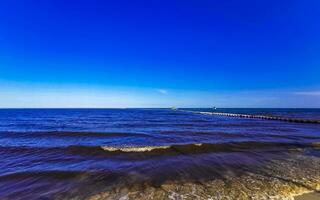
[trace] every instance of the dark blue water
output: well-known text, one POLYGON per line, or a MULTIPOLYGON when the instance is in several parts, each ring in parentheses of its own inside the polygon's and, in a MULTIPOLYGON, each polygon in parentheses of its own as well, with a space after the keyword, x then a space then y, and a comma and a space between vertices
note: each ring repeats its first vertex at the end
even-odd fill
MULTIPOLYGON (((316 124, 293 123, 253 119, 233 118, 195 114, 167 109, 1 109, 0 116, 0 197, 11 199, 66 199, 70 198, 85 199, 101 192, 125 185, 150 185, 155 188, 167 182, 180 180, 197 181, 207 179, 214 179, 232 171, 233 174, 243 173, 240 169, 256 168, 263 165, 267 160, 280 158, 293 149, 309 149, 306 154, 318 157, 318 152, 310 147, 320 141, 320 126, 316 124)), ((320 119, 320 109, 223 109, 218 112, 261 114, 278 116, 315 119, 320 119)), ((207 109, 196 109, 203 111, 210 111, 207 109)))

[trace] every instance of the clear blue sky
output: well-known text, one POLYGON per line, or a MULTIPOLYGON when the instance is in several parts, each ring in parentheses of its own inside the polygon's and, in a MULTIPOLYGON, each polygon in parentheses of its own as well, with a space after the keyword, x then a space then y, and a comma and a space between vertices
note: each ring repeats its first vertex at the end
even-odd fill
POLYGON ((217 106, 224 107, 320 107, 320 1, 316 0, 196 0, 192 1, 186 0, 105 1, 101 0, 2 0, 0 6, 0 107, 166 107, 170 106, 195 107, 217 106))

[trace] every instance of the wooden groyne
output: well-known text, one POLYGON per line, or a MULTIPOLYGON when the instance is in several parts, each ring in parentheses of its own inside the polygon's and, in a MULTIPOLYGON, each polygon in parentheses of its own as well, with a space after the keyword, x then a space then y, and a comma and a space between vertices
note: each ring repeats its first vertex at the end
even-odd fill
POLYGON ((189 112, 201 114, 212 115, 222 116, 231 117, 244 118, 255 119, 272 120, 289 122, 300 123, 301 123, 320 124, 320 120, 303 119, 295 118, 279 117, 275 116, 259 115, 244 114, 234 113, 215 112, 201 112, 195 111, 179 110, 189 112))

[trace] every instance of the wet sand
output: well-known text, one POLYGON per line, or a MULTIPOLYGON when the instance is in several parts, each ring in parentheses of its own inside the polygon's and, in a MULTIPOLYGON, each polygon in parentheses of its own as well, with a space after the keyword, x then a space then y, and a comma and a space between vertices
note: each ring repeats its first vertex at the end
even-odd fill
POLYGON ((319 200, 320 198, 320 193, 318 192, 311 192, 313 193, 308 193, 295 197, 295 200, 319 200))
POLYGON ((316 200, 320 199, 320 193, 307 193, 320 190, 320 159, 316 157, 295 154, 284 160, 274 160, 265 166, 257 169, 248 171, 241 175, 237 175, 232 172, 226 173, 221 178, 217 178, 210 180, 184 181, 170 181, 157 186, 146 184, 137 185, 135 184, 128 186, 123 185, 92 196, 88 200, 135 199, 139 199, 143 200, 152 199, 201 199, 237 199, 239 200, 254 199, 294 200, 316 200))

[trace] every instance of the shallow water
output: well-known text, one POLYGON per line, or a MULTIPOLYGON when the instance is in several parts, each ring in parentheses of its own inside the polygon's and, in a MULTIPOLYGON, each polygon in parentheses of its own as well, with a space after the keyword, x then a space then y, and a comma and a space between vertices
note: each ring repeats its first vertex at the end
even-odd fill
MULTIPOLYGON (((320 125, 251 119, 212 116, 166 109, 2 109, 0 113, 0 198, 17 199, 118 199, 122 198, 135 199, 228 199, 269 198, 282 199, 305 191, 319 190, 320 174, 320 125)), ((265 114, 277 116, 313 119, 320 120, 320 109, 226 109, 218 112, 257 114, 265 114)), ((196 109, 200 111, 209 111, 205 109, 196 109)))

